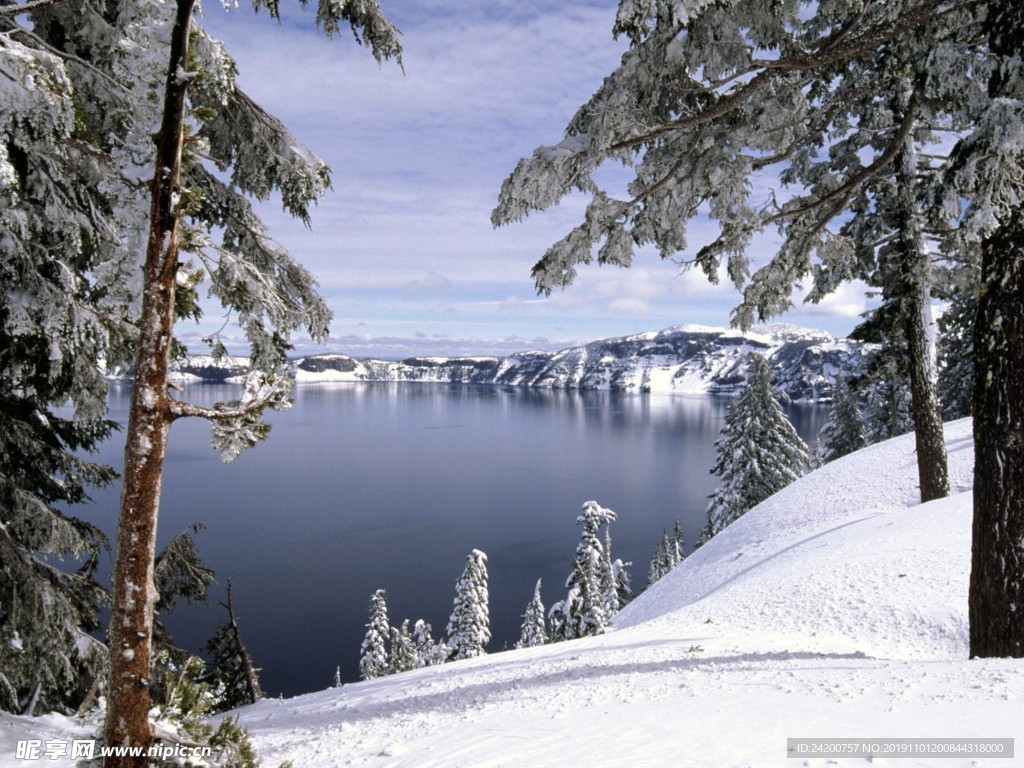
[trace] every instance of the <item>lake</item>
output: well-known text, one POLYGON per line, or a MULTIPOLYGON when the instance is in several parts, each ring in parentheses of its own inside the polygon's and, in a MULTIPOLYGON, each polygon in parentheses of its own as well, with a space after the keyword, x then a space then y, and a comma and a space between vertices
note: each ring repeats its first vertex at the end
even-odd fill
MULTIPOLYGON (((493 638, 488 650, 495 652, 517 641, 521 616, 540 577, 546 607, 561 599, 579 534, 575 521, 583 503, 593 498, 619 515, 611 529, 613 556, 629 562, 635 588, 646 586, 648 563, 664 529, 681 519, 689 549, 704 523, 707 498, 718 482, 709 473, 729 400, 706 397, 403 383, 298 385, 292 410, 270 414, 271 438, 226 466, 209 444, 209 426, 195 419, 176 423, 171 431, 161 504, 160 547, 195 520, 209 527, 196 538, 205 562, 218 573, 210 607, 181 607, 165 620, 180 645, 198 652, 223 617, 224 583, 231 578, 236 613, 267 695, 292 695, 328 687, 339 665, 345 681, 354 681, 371 593, 385 588, 391 624, 423 618, 433 625, 435 639, 443 634, 451 609, 455 583, 472 548, 488 553, 493 638)), ((94 493, 94 505, 73 511, 112 534, 116 526, 118 489, 94 493)), ((805 440, 812 440, 827 418, 827 406, 790 406, 788 414, 805 440)), ((204 405, 236 396, 231 386, 191 385, 184 394, 204 405)), ((114 383, 110 397, 111 419, 126 422, 129 387, 114 383)), ((98 456, 119 466, 121 446, 111 441, 98 456)))

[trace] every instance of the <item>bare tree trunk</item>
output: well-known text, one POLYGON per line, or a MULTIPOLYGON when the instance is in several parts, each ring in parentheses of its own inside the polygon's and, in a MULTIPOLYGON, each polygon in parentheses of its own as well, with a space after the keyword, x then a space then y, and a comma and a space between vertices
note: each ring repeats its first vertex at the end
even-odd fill
POLYGON ((922 217, 916 197, 917 177, 917 156, 912 136, 902 143, 895 160, 898 189, 897 211, 899 231, 899 308, 908 354, 908 364, 911 392, 911 407, 914 424, 921 501, 925 502, 949 496, 948 462, 945 445, 941 404, 939 400, 930 313, 931 268, 922 223, 922 217))
MULTIPOLYGON (((181 160, 183 140, 188 41, 194 0, 179 0, 172 36, 162 124, 156 138, 156 170, 152 185, 151 219, 145 266, 139 346, 129 414, 122 493, 113 576, 113 592, 109 636, 111 664, 105 736, 107 746, 142 747, 143 754, 152 741, 148 718, 151 703, 149 687, 154 604, 158 598, 154 582, 154 564, 160 489, 168 432, 172 420, 166 388, 173 334, 181 160)), ((149 765, 146 754, 138 756, 107 756, 103 768, 149 765)))
POLYGON ((252 663, 251 657, 242 640, 237 618, 233 610, 232 591, 232 583, 228 579, 227 586, 227 602, 226 606, 229 616, 229 624, 235 645, 238 650, 245 680, 247 697, 250 703, 255 703, 264 697, 258 681, 257 673, 252 663))
MULTIPOLYGON (((975 361, 974 408, 975 471, 972 564, 969 595, 970 653, 972 657, 1024 657, 1024 205, 1017 201, 1001 219, 997 230, 982 242, 982 279, 974 339, 975 361)), ((996 65, 989 87, 990 97, 1021 97, 1021 84, 998 65, 1014 59, 1024 47, 1024 8, 1018 0, 993 0, 989 5, 987 20, 989 47, 996 65)), ((1013 192, 1020 194, 1019 184, 1013 192)))

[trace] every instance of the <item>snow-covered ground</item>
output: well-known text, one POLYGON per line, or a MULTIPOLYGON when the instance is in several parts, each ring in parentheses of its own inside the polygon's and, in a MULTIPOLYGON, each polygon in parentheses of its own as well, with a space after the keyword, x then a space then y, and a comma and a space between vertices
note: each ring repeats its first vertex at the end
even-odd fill
MULTIPOLYGON (((240 712, 267 767, 290 758, 296 766, 625 766, 819 766, 1024 766, 1024 662, 1017 660, 968 661, 966 611, 970 542, 972 443, 968 420, 946 426, 954 496, 928 505, 916 503, 916 462, 911 435, 878 445, 831 464, 787 488, 739 520, 621 612, 614 630, 604 636, 449 664, 290 699, 265 701, 240 712), (1014 738, 1018 755, 1013 760, 971 755, 943 758, 786 758, 789 737, 859 739, 1014 738)), ((0 765, 13 751, 12 736, 31 724, 10 716, 0 721, 0 765)), ((301 653, 301 629, 296 629, 296 652, 301 653)))

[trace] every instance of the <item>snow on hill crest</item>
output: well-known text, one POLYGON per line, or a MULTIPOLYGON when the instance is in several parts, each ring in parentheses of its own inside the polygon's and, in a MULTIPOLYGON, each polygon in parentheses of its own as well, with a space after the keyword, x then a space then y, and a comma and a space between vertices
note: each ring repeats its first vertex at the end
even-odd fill
MULTIPOLYGON (((731 395, 746 378, 749 352, 755 351, 768 357, 776 386, 795 402, 829 399, 833 382, 841 370, 848 376, 856 375, 864 368, 864 357, 873 346, 835 338, 825 332, 789 325, 759 325, 746 332, 733 329, 683 325, 627 336, 599 340, 554 352, 527 351, 503 357, 415 357, 396 362, 353 357, 335 352, 292 360, 295 378, 300 383, 383 381, 480 384, 565 389, 731 395)), ((226 358, 220 365, 207 356, 195 356, 176 363, 174 376, 181 381, 239 381, 245 372, 246 358, 226 358)))

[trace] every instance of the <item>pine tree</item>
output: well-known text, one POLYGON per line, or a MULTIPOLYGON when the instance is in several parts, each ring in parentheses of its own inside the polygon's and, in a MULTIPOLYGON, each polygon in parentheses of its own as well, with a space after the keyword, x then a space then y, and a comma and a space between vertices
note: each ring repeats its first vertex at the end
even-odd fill
POLYGON ((883 375, 868 386, 866 398, 865 437, 868 444, 874 444, 912 431, 913 425, 911 413, 909 384, 895 366, 883 366, 879 371, 888 371, 888 375, 883 375))
POLYGON ((551 627, 551 640, 556 641, 566 640, 603 633, 611 618, 606 609, 611 594, 607 588, 610 582, 612 592, 617 592, 605 549, 599 537, 600 528, 616 520, 616 514, 612 510, 601 507, 596 501, 587 501, 582 508, 582 513, 576 521, 581 528, 580 540, 574 557, 572 571, 566 582, 567 597, 553 606, 549 615, 551 627))
POLYGON ((485 654, 485 648, 491 637, 489 611, 488 575, 486 567, 486 554, 479 550, 474 550, 467 557, 464 571, 456 583, 456 595, 453 609, 446 632, 450 660, 458 660, 472 658, 485 654))
POLYGON ((541 579, 537 580, 533 597, 524 612, 520 638, 515 648, 527 648, 547 644, 548 638, 545 617, 545 610, 541 596, 541 579))
POLYGON ((414 641, 409 628, 409 620, 404 620, 399 628, 392 627, 390 631, 391 649, 388 673, 394 674, 411 670, 416 668, 417 655, 414 641))
POLYGON ((841 374, 837 377, 833 390, 832 405, 829 420, 821 430, 822 444, 822 462, 829 462, 860 449, 866 445, 866 426, 857 400, 846 379, 841 374))
POLYGON ((449 649, 442 643, 433 641, 431 625, 423 620, 417 620, 413 627, 412 635, 415 652, 415 668, 419 668, 441 664, 447 661, 449 654, 449 649))
POLYGON ((978 52, 980 5, 897 0, 811 4, 755 0, 689 3, 623 1, 612 31, 628 36, 631 44, 621 63, 567 125, 565 139, 522 160, 503 185, 492 221, 501 226, 553 205, 577 190, 591 198, 580 224, 546 251, 532 272, 542 293, 572 284, 582 263, 630 265, 638 249, 653 244, 664 259, 687 251, 687 222, 706 213, 718 225, 718 237, 684 258, 716 284, 725 273, 744 294, 732 321, 741 328, 787 311, 803 279, 813 280, 806 300, 819 301, 846 281, 884 274, 883 297, 898 313, 906 340, 923 501, 949 494, 931 343, 930 296, 941 276, 934 262, 954 251, 945 244, 958 238, 959 192, 943 190, 944 159, 929 150, 939 131, 966 131, 985 100, 977 73, 987 69, 978 52), (780 230, 783 244, 769 261, 754 270, 752 238, 772 226, 780 230), (623 197, 608 193, 598 172, 605 164, 628 164, 633 177, 623 197), (777 172, 786 191, 752 182, 764 172, 777 172))
POLYGON ((677 566, 684 558, 684 543, 681 522, 676 518, 671 538, 667 531, 663 531, 663 535, 656 548, 649 565, 648 586, 661 578, 677 566))
MULTIPOLYGON (((313 338, 324 338, 331 314, 315 291, 313 277, 267 237, 246 196, 264 197, 278 189, 285 210, 308 223, 308 208, 326 189, 329 179, 327 166, 297 145, 286 129, 236 88, 230 61, 220 46, 192 26, 194 0, 176 0, 168 47, 156 46, 167 57, 154 161, 138 323, 139 333, 127 432, 123 485, 113 575, 110 632, 111 669, 105 739, 108 746, 146 747, 150 743, 148 677, 150 664, 153 604, 153 563, 160 485, 170 425, 179 418, 196 417, 211 421, 213 444, 227 461, 268 435, 269 427, 260 420, 265 409, 288 407, 285 355, 291 333, 304 326, 313 338), (182 250, 203 258, 213 293, 227 310, 236 312, 250 348, 251 367, 240 401, 204 407, 171 398, 167 386, 176 319, 192 306, 193 274, 182 282, 182 250), (221 246, 213 248, 212 230, 221 230, 221 246), (187 136, 186 116, 194 120, 198 128, 187 136), (200 153, 186 149, 201 144, 200 153)), ((338 32, 340 22, 347 22, 378 59, 400 56, 396 30, 383 17, 375 3, 341 4, 320 0, 317 20, 328 35, 338 32)), ((144 765, 145 758, 112 756, 105 759, 106 768, 144 765)), ((219 339, 212 343, 215 356, 225 351, 219 339)), ((276 3, 266 3, 267 10, 276 17, 276 3)))
POLYGON ((389 654, 387 646, 387 642, 390 636, 390 627, 388 621, 385 589, 376 591, 371 598, 369 612, 369 621, 367 625, 367 632, 361 647, 361 653, 359 663, 360 679, 367 680, 376 678, 388 674, 389 668, 389 654))
POLYGON ((330 688, 339 688, 343 686, 343 684, 341 672, 340 665, 336 667, 336 670, 330 688))
POLYGON ((952 420, 971 416, 974 378, 974 326, 977 313, 978 300, 975 290, 968 288, 955 294, 948 308, 939 321, 940 336, 939 341, 939 386, 944 418, 952 420))
POLYGON ((669 572, 671 559, 669 551, 669 539, 667 531, 663 530, 663 534, 652 556, 649 567, 648 580, 648 586, 649 586, 660 579, 669 572))
POLYGON ((227 580, 227 602, 223 604, 228 614, 228 620, 217 627, 212 638, 207 643, 206 650, 211 660, 201 680, 209 683, 212 690, 219 692, 216 708, 221 711, 255 703, 263 697, 258 678, 258 672, 242 639, 237 616, 233 609, 232 582, 227 580))
POLYGON ((722 484, 711 497, 707 512, 707 524, 701 536, 706 541, 751 509, 807 472, 810 465, 808 450, 788 419, 779 403, 771 381, 771 371, 765 359, 756 353, 750 353, 751 369, 745 386, 728 408, 725 425, 716 444, 717 460, 711 472, 720 478, 722 484))

